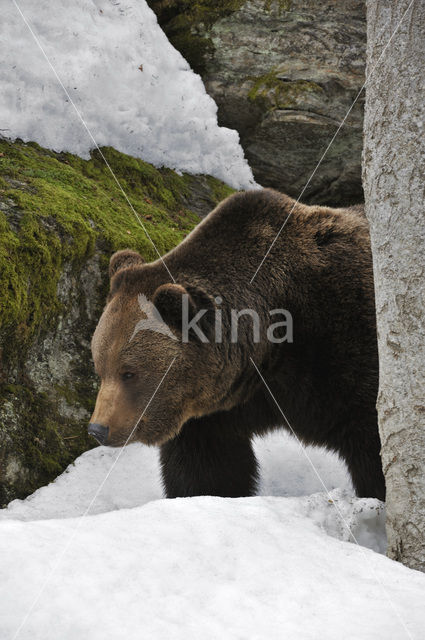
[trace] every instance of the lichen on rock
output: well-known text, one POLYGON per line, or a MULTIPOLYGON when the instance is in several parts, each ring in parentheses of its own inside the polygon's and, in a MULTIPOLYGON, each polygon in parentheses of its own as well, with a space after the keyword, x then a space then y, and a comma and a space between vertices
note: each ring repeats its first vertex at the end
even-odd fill
POLYGON ((261 108, 267 111, 278 109, 297 109, 308 108, 308 106, 313 101, 316 93, 319 108, 324 89, 317 82, 300 79, 293 80, 289 79, 285 73, 285 69, 272 69, 269 73, 256 78, 254 77, 247 79, 253 83, 252 87, 248 93, 248 98, 253 102, 261 103, 261 108))

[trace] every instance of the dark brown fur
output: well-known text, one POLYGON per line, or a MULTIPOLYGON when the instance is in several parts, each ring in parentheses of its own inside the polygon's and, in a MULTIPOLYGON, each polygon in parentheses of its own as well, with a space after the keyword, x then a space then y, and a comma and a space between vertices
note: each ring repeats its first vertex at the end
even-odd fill
POLYGON ((286 196, 269 189, 235 194, 220 204, 181 244, 163 258, 178 285, 173 284, 161 260, 145 265, 135 252, 120 252, 111 258, 111 296, 93 340, 93 353, 104 387, 92 421, 109 426, 111 445, 124 442, 173 358, 177 358, 131 438, 160 446, 164 485, 168 497, 197 495, 244 496, 256 492, 257 466, 251 444, 251 436, 287 426, 251 362, 252 356, 296 434, 305 443, 321 445, 338 453, 347 463, 358 496, 385 497, 375 405, 378 379, 378 366, 372 269, 368 226, 361 208, 334 209, 296 204, 286 196), (136 302, 138 292, 154 302, 167 323, 179 337, 182 291, 189 292, 191 314, 202 308, 210 309, 201 326, 211 336, 216 296, 223 298, 223 336, 229 335, 230 309, 254 308, 268 327, 270 309, 285 308, 291 312, 294 322, 294 343, 273 344, 267 341, 263 332, 260 343, 254 344, 250 318, 240 320, 239 341, 205 344, 194 338, 186 345, 146 330, 136 335, 128 349, 128 340, 141 313, 136 302), (250 279, 294 205, 293 211, 252 285, 250 279), (135 372, 131 382, 121 379, 125 368, 135 372))

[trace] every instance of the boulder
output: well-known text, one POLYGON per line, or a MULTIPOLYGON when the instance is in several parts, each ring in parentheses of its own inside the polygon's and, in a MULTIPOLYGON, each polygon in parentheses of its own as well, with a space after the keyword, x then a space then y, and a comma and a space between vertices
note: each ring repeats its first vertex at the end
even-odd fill
POLYGON ((318 3, 313 0, 202 0, 195 2, 188 0, 148 0, 173 45, 185 56, 194 70, 201 74, 207 90, 217 103, 219 124, 236 129, 256 180, 264 186, 271 186, 297 198, 309 180, 309 184, 302 196, 302 201, 334 205, 352 204, 362 200, 361 166, 363 108, 363 93, 352 108, 335 140, 316 171, 316 166, 350 108, 364 82, 366 28, 364 0, 328 0, 318 3))

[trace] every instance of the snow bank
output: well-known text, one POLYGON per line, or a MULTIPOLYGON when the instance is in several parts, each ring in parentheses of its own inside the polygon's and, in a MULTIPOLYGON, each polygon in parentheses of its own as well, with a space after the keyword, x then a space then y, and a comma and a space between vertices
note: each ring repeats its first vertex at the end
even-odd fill
MULTIPOLYGON (((81 455, 65 472, 49 485, 38 490, 25 500, 13 500, 5 510, 0 510, 0 519, 13 518, 25 520, 76 517, 84 513, 91 501, 97 487, 102 483, 120 450, 106 447, 98 447, 81 455)), ((136 443, 124 448, 117 463, 90 510, 91 514, 103 513, 117 509, 132 508, 163 497, 159 471, 158 450, 136 443)), ((261 470, 260 495, 279 496, 306 496, 324 490, 296 441, 290 434, 282 431, 255 440, 254 448, 261 470)), ((344 464, 333 454, 318 448, 306 447, 308 454, 329 490, 338 487, 352 495, 352 487, 344 464)))
MULTIPOLYGON (((128 0, 121 2, 110 0, 56 0, 54 4, 32 0, 16 1, 99 146, 110 145, 123 152, 139 157, 158 166, 165 166, 182 171, 210 174, 225 181, 235 188, 248 188, 255 185, 251 171, 244 157, 236 131, 218 127, 215 102, 207 95, 201 78, 192 72, 188 64, 169 42, 157 23, 156 17, 144 0, 128 0)), ((81 122, 13 2, 9 0, 2 8, 0 27, 0 82, 2 90, 0 109, 0 132, 9 137, 33 140, 44 146, 58 151, 65 150, 87 157, 94 144, 81 122)))
MULTIPOLYGON (((278 432, 255 441, 255 452, 261 468, 260 496, 274 496, 300 497, 293 505, 329 534, 342 540, 352 540, 349 528, 359 543, 383 554, 386 544, 383 504, 376 500, 356 499, 344 464, 334 455, 320 448, 306 447, 307 453, 331 494, 330 499, 294 438, 285 432, 278 432)), ((105 447, 98 447, 79 457, 65 472, 49 485, 41 488, 24 500, 15 500, 9 504, 8 508, 0 511, 0 519, 39 520, 78 517, 85 513, 91 503, 96 490, 102 483, 118 454, 118 450, 105 447)), ((132 444, 124 449, 116 465, 90 509, 91 515, 140 506, 163 497, 161 484, 157 449, 146 447, 140 444, 132 444)))
POLYGON ((377 639, 398 640, 405 637, 421 638, 424 622, 425 576, 401 566, 372 551, 348 542, 349 534, 335 507, 361 544, 383 552, 385 543, 383 507, 379 501, 354 498, 344 465, 334 456, 320 449, 306 449, 331 493, 330 499, 323 489, 295 440, 285 433, 277 433, 255 442, 256 453, 261 463, 262 479, 259 497, 233 500, 208 497, 162 501, 157 451, 135 443, 124 450, 90 512, 85 518, 74 517, 84 513, 119 451, 101 447, 83 454, 61 477, 23 501, 16 500, 0 513, 0 638, 12 638, 34 603, 31 612, 17 636, 23 640, 61 640, 133 638, 172 639, 279 640, 283 638, 341 640, 377 639))
POLYGON ((398 640, 408 637, 398 613, 414 638, 422 638, 424 619, 425 577, 366 549, 329 537, 297 508, 294 500, 262 497, 236 500, 202 497, 169 501, 161 500, 140 507, 91 516, 79 521, 74 519, 31 522, 8 521, 1 524, 0 538, 2 581, 0 607, 2 637, 11 639, 42 586, 48 581, 18 637, 23 640, 137 639, 172 640, 224 639, 279 640, 283 638, 341 640, 377 639, 398 640), (49 579, 58 557, 61 563, 49 579), (64 554, 62 550, 77 530, 64 554))

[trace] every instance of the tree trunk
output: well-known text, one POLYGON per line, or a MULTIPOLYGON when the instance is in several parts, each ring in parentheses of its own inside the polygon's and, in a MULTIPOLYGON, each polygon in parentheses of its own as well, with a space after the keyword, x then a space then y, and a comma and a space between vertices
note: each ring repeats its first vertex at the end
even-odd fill
POLYGON ((379 394, 377 402, 383 466, 387 489, 387 518, 388 556, 425 572, 425 330, 425 287, 424 140, 425 100, 424 89, 425 67, 425 0, 417 0, 409 7, 410 0, 367 0, 367 73, 363 175, 367 216, 370 223, 374 270, 380 370, 379 394), (383 49, 397 28, 390 44, 383 49))

